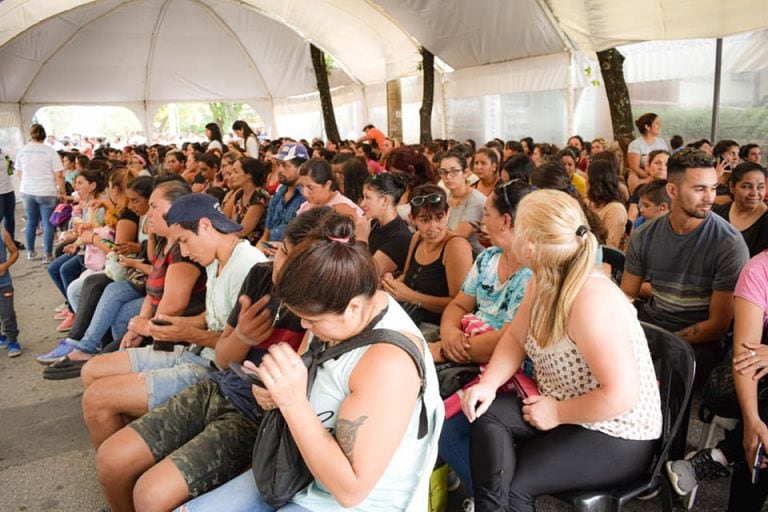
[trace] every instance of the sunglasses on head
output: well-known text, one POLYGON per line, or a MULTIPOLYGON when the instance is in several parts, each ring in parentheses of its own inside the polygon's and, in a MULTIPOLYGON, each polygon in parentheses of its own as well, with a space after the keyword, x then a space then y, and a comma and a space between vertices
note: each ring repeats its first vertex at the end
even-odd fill
POLYGON ((427 195, 417 196, 411 199, 410 204, 413 206, 418 207, 422 206, 426 202, 431 204, 435 204, 441 202, 442 196, 438 193, 433 193, 427 195))

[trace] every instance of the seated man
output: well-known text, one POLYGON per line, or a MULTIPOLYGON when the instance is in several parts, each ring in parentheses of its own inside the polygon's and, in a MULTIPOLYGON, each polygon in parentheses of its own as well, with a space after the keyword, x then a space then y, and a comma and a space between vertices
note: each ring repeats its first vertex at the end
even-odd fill
POLYGON ((288 224, 296 215, 299 208, 305 201, 298 183, 300 166, 310 158, 304 145, 289 142, 283 145, 275 157, 273 165, 278 165, 278 180, 280 185, 271 199, 268 206, 263 233, 257 245, 261 249, 267 254, 273 255, 276 249, 272 247, 270 242, 278 242, 283 240, 283 234, 288 224))
POLYGON ((93 444, 97 447, 108 437, 126 424, 126 417, 135 418, 164 403, 174 394, 207 376, 215 367, 215 347, 228 315, 237 301, 238 293, 247 274, 255 264, 266 260, 260 251, 234 235, 243 228, 225 217, 214 197, 193 193, 179 198, 168 211, 167 222, 171 229, 171 237, 178 240, 183 255, 207 268, 206 312, 196 317, 159 317, 170 324, 164 326, 153 324, 149 330, 156 344, 150 347, 133 348, 92 358, 83 368, 82 375, 85 392, 83 398, 83 413, 93 444), (172 347, 174 342, 192 343, 192 345, 172 347))
POLYGON ((258 432, 262 410, 255 400, 250 385, 227 368, 231 360, 241 364, 245 358, 257 366, 269 346, 283 341, 297 349, 304 334, 300 319, 271 296, 282 264, 293 248, 331 212, 331 208, 316 208, 294 219, 286 229, 284 241, 274 261, 255 265, 246 278, 241 291, 241 297, 229 317, 224 331, 217 345, 217 364, 226 370, 213 373, 210 378, 196 383, 172 397, 164 404, 117 432, 102 444, 97 453, 97 471, 107 499, 117 511, 122 506, 144 510, 149 502, 157 509, 170 510, 193 498, 203 494, 240 474, 251 462, 252 448, 258 432))
POLYGON ((696 356, 696 370, 695 387, 700 387, 713 367, 722 357, 722 338, 727 332, 733 316, 733 292, 741 270, 748 260, 748 250, 740 233, 719 216, 710 214, 717 185, 717 176, 712 157, 699 150, 685 149, 669 158, 667 191, 671 199, 670 212, 640 226, 630 238, 621 288, 632 299, 637 298, 643 281, 649 281, 652 288, 650 298, 638 307, 640 319, 674 332, 692 345, 696 356))

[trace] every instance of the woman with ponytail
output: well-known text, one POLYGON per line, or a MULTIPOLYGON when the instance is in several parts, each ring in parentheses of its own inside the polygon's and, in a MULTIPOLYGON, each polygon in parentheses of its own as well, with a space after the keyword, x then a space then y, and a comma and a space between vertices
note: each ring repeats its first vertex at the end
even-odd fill
POLYGON ((517 314, 503 334, 479 383, 466 390, 461 407, 471 424, 471 465, 476 511, 504 510, 533 511, 536 496, 571 490, 619 486, 643 473, 650 463, 662 425, 659 394, 656 378, 644 333, 633 308, 616 285, 595 269, 597 242, 577 201, 561 191, 539 190, 521 199, 515 229, 515 246, 521 261, 534 272, 517 314), (532 360, 540 394, 521 399, 514 393, 496 394, 497 389, 519 369, 526 355, 532 360))
POLYGON ((399 277, 404 267, 411 237, 411 233, 406 222, 399 216, 396 207, 408 184, 408 176, 397 173, 383 173, 370 176, 364 181, 362 208, 365 216, 357 220, 356 231, 357 240, 367 244, 377 269, 379 277, 389 273, 399 277))

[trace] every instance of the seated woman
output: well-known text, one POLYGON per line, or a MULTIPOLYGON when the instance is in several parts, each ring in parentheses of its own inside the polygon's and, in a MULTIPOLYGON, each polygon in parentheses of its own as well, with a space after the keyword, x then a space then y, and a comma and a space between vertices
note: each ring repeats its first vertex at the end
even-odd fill
POLYGON ((574 148, 566 147, 557 154, 557 158, 562 164, 571 179, 571 185, 573 185, 582 197, 586 197, 587 193, 587 184, 585 178, 578 172, 577 163, 579 160, 574 148))
MULTIPOLYGON (((461 290, 446 308, 443 314, 440 331, 441 341, 429 344, 435 362, 476 363, 487 363, 501 337, 504 325, 515 317, 532 272, 520 263, 514 249, 515 222, 518 204, 531 190, 526 183, 510 182, 497 188, 487 200, 485 208, 484 227, 490 238, 492 246, 479 255, 465 280, 461 290)), ((456 415, 446 421, 440 437, 440 455, 451 467, 471 494, 472 480, 469 465, 469 425, 464 415, 456 415)))
POLYGON ((363 212, 360 207, 340 192, 330 163, 322 158, 313 158, 301 165, 299 182, 302 194, 307 200, 297 209, 297 216, 311 208, 322 206, 328 206, 339 212, 354 218, 363 217, 363 212))
POLYGON ((750 162, 743 162, 734 168, 730 178, 730 191, 733 201, 728 203, 713 205, 712 210, 726 220, 742 234, 749 249, 750 257, 754 256, 768 247, 768 207, 764 202, 766 179, 766 171, 761 165, 750 162))
POLYGON ((643 331, 635 311, 615 284, 595 270, 597 243, 577 202, 562 192, 543 190, 532 193, 520 202, 515 229, 515 247, 524 263, 534 272, 516 316, 504 332, 479 383, 467 389, 462 399, 462 408, 471 425, 471 463, 476 511, 533 511, 535 496, 563 491, 617 486, 642 474, 650 464, 662 426, 661 407, 655 372, 643 331), (526 354, 532 361, 541 394, 521 400, 515 393, 497 394, 497 389, 519 370, 526 354))
POLYGON ((627 218, 627 210, 624 204, 619 188, 619 179, 613 167, 607 162, 603 160, 595 160, 588 166, 588 181, 587 204, 598 217, 607 232, 605 245, 619 249, 623 249, 623 241, 626 230, 627 218))
MULTIPOLYGON (((414 498, 420 479, 431 472, 435 460, 431 455, 442 421, 443 408, 438 393, 436 376, 426 345, 418 329, 395 301, 378 288, 379 279, 371 256, 353 237, 353 221, 345 215, 331 215, 317 231, 318 238, 304 241, 286 261, 277 282, 276 294, 288 309, 298 315, 309 331, 304 345, 320 343, 341 344, 370 327, 392 329, 409 338, 423 355, 426 367, 424 394, 419 398, 420 379, 412 358, 400 348, 382 343, 350 350, 331 363, 320 366, 307 398, 307 371, 301 359, 286 343, 272 346, 258 369, 267 390, 254 387, 254 394, 262 408, 280 408, 314 481, 301 490, 283 510, 338 510, 344 507, 355 507, 361 510, 405 510, 414 498), (424 405, 428 426, 427 434, 419 440, 418 431, 424 405)), ((185 505, 186 510, 272 511, 259 494, 254 482, 253 473, 249 471, 220 488, 185 505)))
POLYGON ((392 274, 400 275, 403 270, 408 252, 408 244, 411 239, 411 232, 406 223, 398 214, 396 207, 407 185, 407 179, 405 175, 386 172, 378 175, 369 176, 364 182, 362 207, 365 216, 357 220, 356 229, 356 238, 367 244, 376 265, 379 275, 392 274))
POLYGON ((490 195, 499 180, 499 159, 497 151, 487 148, 480 148, 475 154, 473 162, 473 172, 479 179, 471 186, 482 193, 486 197, 490 195))
POLYGON ((362 207, 363 195, 363 187, 366 180, 371 174, 369 173, 365 163, 362 159, 346 154, 340 153, 335 156, 332 163, 335 177, 339 186, 339 190, 354 203, 362 207))
MULTIPOLYGON (((104 182, 99 171, 86 170, 75 179, 74 187, 79 197, 79 202, 73 209, 73 216, 70 222, 71 229, 63 233, 60 238, 61 243, 65 245, 64 252, 49 264, 47 270, 49 275, 54 283, 66 300, 67 296, 67 288, 85 269, 84 255, 79 250, 91 241, 87 238, 94 233, 89 227, 97 227, 103 225, 105 220, 105 210, 97 198, 104 189, 104 182), (86 236, 80 236, 85 228, 86 236)), ((69 330, 74 320, 74 308, 68 303, 68 308, 53 318, 63 321, 57 329, 61 331, 69 330)))
POLYGON ((254 158, 242 157, 234 162, 228 181, 237 190, 232 197, 231 212, 225 211, 230 218, 244 227, 237 235, 247 240, 253 244, 260 239, 263 232, 266 215, 266 209, 271 198, 263 187, 267 173, 266 169, 260 161, 254 158))
POLYGON ((424 323, 439 326, 443 311, 458 293, 464 280, 472 266, 472 251, 468 241, 452 232, 447 228, 448 212, 447 198, 443 189, 436 185, 426 184, 414 189, 411 201, 411 212, 412 222, 418 231, 412 235, 403 274, 396 278, 389 273, 384 276, 382 288, 402 304, 406 304, 406 310, 413 321, 419 326, 424 323))
POLYGON ((448 192, 448 201, 450 208, 448 220, 448 229, 468 239, 472 247, 474 254, 478 254, 484 249, 478 240, 476 227, 472 223, 479 223, 483 216, 483 207, 487 198, 478 190, 468 185, 467 181, 471 173, 467 165, 467 160, 462 153, 452 151, 444 155, 440 161, 438 172, 448 192))

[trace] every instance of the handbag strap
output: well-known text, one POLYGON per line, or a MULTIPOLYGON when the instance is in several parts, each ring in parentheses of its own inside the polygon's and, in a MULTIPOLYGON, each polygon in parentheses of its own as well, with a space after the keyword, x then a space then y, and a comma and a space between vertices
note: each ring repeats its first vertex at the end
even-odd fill
POLYGON ((426 407, 424 400, 424 393, 426 382, 425 376, 426 372, 424 360, 422 354, 414 345, 413 341, 398 331, 383 329, 367 329, 350 339, 321 352, 315 361, 315 369, 328 360, 335 359, 345 353, 358 348, 379 343, 389 343, 402 349, 410 356, 416 366, 420 380, 419 397, 421 401, 421 406, 417 439, 423 439, 428 434, 428 421, 426 407))

